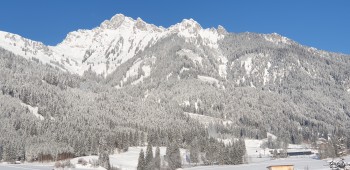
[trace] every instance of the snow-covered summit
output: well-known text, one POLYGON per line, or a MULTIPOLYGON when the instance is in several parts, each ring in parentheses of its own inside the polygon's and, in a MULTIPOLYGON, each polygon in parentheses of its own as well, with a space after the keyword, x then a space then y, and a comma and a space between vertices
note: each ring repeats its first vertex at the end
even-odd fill
POLYGON ((194 19, 184 19, 183 21, 168 28, 159 27, 152 24, 147 23, 140 18, 134 19, 121 14, 117 14, 109 20, 106 20, 97 27, 91 30, 81 29, 68 33, 66 37, 62 42, 55 46, 47 46, 42 43, 26 39, 18 35, 5 32, 0 32, 0 47, 4 48, 28 59, 36 58, 43 62, 56 66, 64 70, 82 75, 85 70, 90 68, 97 73, 106 75, 114 71, 120 65, 135 56, 138 52, 142 51, 147 47, 154 45, 157 41, 167 36, 175 34, 186 39, 187 42, 206 46, 213 48, 218 48, 218 41, 223 38, 226 32, 224 28, 220 26, 216 29, 212 28, 208 29, 204 29, 194 19))
POLYGON ((276 44, 282 43, 283 44, 291 44, 294 42, 288 38, 281 35, 277 33, 270 33, 272 34, 268 34, 264 35, 264 37, 266 40, 276 44))

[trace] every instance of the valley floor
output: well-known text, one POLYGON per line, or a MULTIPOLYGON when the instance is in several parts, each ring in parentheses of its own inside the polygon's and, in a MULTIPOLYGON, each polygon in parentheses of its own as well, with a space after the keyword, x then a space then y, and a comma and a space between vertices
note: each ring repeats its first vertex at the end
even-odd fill
MULTIPOLYGON (((247 157, 248 164, 236 165, 224 165, 204 166, 190 167, 189 163, 185 159, 188 152, 184 149, 179 149, 182 157, 182 162, 184 169, 189 170, 265 170, 267 166, 275 165, 290 164, 294 165, 296 170, 329 170, 328 162, 332 159, 322 160, 316 160, 314 155, 307 156, 303 156, 291 157, 279 159, 271 160, 269 150, 264 150, 259 147, 264 140, 258 140, 246 139, 247 157)), ((130 147, 128 151, 123 153, 116 153, 110 156, 110 162, 112 166, 120 168, 123 170, 136 170, 139 154, 141 149, 146 150, 146 147, 130 147)), ((9 164, 5 163, 0 163, 0 170, 53 170, 55 162, 41 164, 39 163, 9 164)), ((75 165, 75 169, 79 170, 104 169, 100 167, 98 168, 94 168, 89 164, 85 166, 78 164, 78 160, 82 158, 88 162, 92 162, 98 159, 98 156, 86 156, 75 158, 70 160, 71 163, 75 165)), ((293 151, 302 151, 306 149, 310 149, 310 146, 306 145, 289 145, 288 150, 293 151)), ((166 147, 160 147, 160 154, 163 160, 166 152, 166 147)), ((345 162, 350 163, 350 156, 345 157, 345 162)), ((153 153, 155 153, 155 146, 153 149, 153 153)), ((336 162, 340 159, 335 159, 336 162)))
POLYGON ((14 164, 0 163, 0 170, 51 170, 53 169, 53 165, 45 164, 14 164))
MULTIPOLYGON (((318 160, 310 158, 304 157, 290 157, 290 158, 271 160, 257 163, 247 164, 237 165, 217 166, 202 166, 198 167, 186 168, 186 170, 263 170, 267 169, 266 167, 273 165, 294 165, 295 170, 330 170, 327 160, 318 160)), ((349 156, 345 158, 346 163, 350 161, 350 156, 349 156)))
MULTIPOLYGON (((290 157, 288 158, 272 160, 266 160, 262 162, 248 164, 236 165, 226 165, 222 166, 218 165, 212 166, 201 166, 189 168, 185 168, 185 170, 264 170, 267 166, 274 165, 280 165, 291 164, 295 166, 295 170, 330 170, 328 163, 331 159, 325 160, 319 160, 313 159, 309 157, 290 157)), ((0 170, 53 170, 53 164, 39 164, 41 163, 34 164, 30 163, 20 164, 10 164, 0 163, 0 170)), ((118 164, 123 170, 128 169, 137 169, 134 167, 135 163, 133 156, 130 154, 131 157, 126 156, 126 155, 118 157, 119 159, 115 157, 111 156, 111 163, 118 164)), ((85 167, 81 167, 77 166, 77 167, 73 169, 82 170, 86 170, 97 169, 95 168, 85 167)), ((350 162, 350 156, 345 158, 345 162, 350 162)), ((78 159, 73 159, 72 162, 73 163, 78 159)), ((94 157, 90 157, 88 158, 94 159, 94 157)), ((102 168, 96 168, 99 169, 104 169, 102 168)), ((337 159, 334 160, 337 161, 337 159)), ((87 158, 89 157, 84 157, 87 158)))

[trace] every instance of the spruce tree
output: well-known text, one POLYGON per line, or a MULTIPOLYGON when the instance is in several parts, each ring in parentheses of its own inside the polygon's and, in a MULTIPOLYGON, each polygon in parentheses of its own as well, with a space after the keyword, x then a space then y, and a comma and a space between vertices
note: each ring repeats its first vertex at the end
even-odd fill
POLYGON ((180 168, 181 168, 182 162, 180 154, 180 151, 178 145, 175 143, 171 143, 169 147, 168 147, 166 152, 168 164, 170 169, 173 170, 180 168))
POLYGON ((108 170, 111 168, 109 159, 109 155, 107 141, 106 137, 102 137, 99 142, 99 152, 100 150, 98 161, 99 159, 99 165, 107 169, 108 170))
POLYGON ((142 130, 140 140, 141 146, 144 146, 145 142, 145 135, 143 131, 142 130))
POLYGON ((196 163, 196 164, 198 163, 199 155, 199 150, 198 141, 196 137, 194 140, 193 138, 190 148, 190 159, 191 163, 196 163))
POLYGON ((16 160, 16 156, 15 149, 13 146, 9 145, 5 145, 3 152, 3 157, 4 161, 9 162, 14 162, 16 160))
POLYGON ((104 153, 100 153, 99 158, 99 165, 107 169, 107 170, 111 169, 109 157, 109 155, 107 151, 102 152, 104 153))
POLYGON ((0 143, 0 162, 3 158, 3 147, 0 143))
POLYGON ((154 169, 156 170, 160 170, 161 166, 160 150, 160 149, 161 148, 157 147, 156 150, 154 161, 154 169))
POLYGON ((146 154, 145 162, 146 164, 146 168, 147 170, 151 170, 155 169, 153 167, 153 156, 152 145, 149 143, 147 147, 146 154))
POLYGON ((141 151, 142 152, 140 152, 138 161, 137 170, 145 170, 146 165, 144 156, 144 152, 142 148, 141 151))

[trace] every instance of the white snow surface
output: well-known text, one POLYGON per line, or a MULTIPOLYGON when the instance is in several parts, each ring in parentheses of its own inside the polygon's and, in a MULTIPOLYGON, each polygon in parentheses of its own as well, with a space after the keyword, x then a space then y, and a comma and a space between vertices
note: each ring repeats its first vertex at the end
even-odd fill
POLYGON ((137 80, 131 83, 133 85, 135 85, 141 82, 143 82, 143 79, 150 76, 151 71, 151 67, 148 65, 144 65, 146 66, 142 66, 142 68, 141 68, 144 73, 144 75, 140 75, 142 76, 137 80))
MULTIPOLYGON (((330 170, 330 169, 327 162, 328 160, 318 160, 310 158, 296 157, 293 157, 289 158, 272 160, 268 160, 263 162, 249 164, 235 165, 226 165, 222 166, 218 165, 214 166, 202 166, 190 168, 186 168, 186 169, 191 170, 266 170, 268 166, 275 165, 294 165, 294 170, 303 170, 307 169, 312 170, 330 170)), ((350 161, 350 157, 346 157, 344 161, 349 162, 350 161)))
POLYGON ((190 70, 189 68, 183 67, 182 67, 180 71, 180 73, 184 73, 182 72, 190 70))
MULTIPOLYGON (((185 115, 187 115, 191 118, 197 120, 202 124, 206 126, 206 127, 210 125, 208 124, 214 123, 212 124, 216 123, 220 123, 224 125, 229 125, 233 123, 231 120, 226 120, 222 119, 209 116, 197 114, 196 113, 184 112, 185 115)), ((184 101, 184 103, 185 105, 190 104, 188 101, 184 101)))
POLYGON ((33 107, 27 104, 23 103, 21 103, 22 106, 28 108, 29 111, 36 117, 41 120, 44 120, 44 117, 42 115, 38 114, 38 107, 33 107))
POLYGON ((225 64, 220 64, 219 67, 219 75, 224 78, 228 77, 227 76, 227 65, 225 64))
POLYGON ((269 80, 269 75, 270 77, 268 70, 270 69, 271 65, 270 61, 269 63, 268 61, 267 66, 264 70, 263 83, 264 86, 269 80))
POLYGON ((216 86, 217 87, 219 87, 219 80, 216 79, 216 78, 205 76, 198 75, 198 79, 204 82, 212 84, 216 86))
POLYGON ((169 79, 172 75, 173 73, 172 72, 170 73, 166 76, 166 80, 170 80, 169 79))
POLYGON ((245 66, 244 67, 246 71, 246 74, 250 75, 249 74, 251 73, 252 67, 252 57, 250 56, 249 55, 246 59, 241 61, 241 66, 245 66))
POLYGON ((286 37, 280 35, 276 33, 274 33, 270 34, 264 35, 264 37, 266 40, 275 44, 280 44, 278 43, 285 44, 291 44, 292 41, 286 37))
MULTIPOLYGON (((110 19, 103 22, 97 27, 90 30, 79 30, 68 33, 65 39, 60 43, 55 46, 47 46, 40 42, 33 41, 11 33, 0 31, 0 47, 10 51, 27 59, 38 59, 45 64, 50 64, 63 70, 81 75, 90 68, 97 73, 105 76, 111 73, 120 65, 128 60, 147 47, 153 45, 161 39, 172 34, 177 34, 178 36, 185 37, 188 42, 200 45, 204 45, 218 50, 218 41, 224 38, 223 28, 217 29, 203 29, 197 22, 192 19, 186 19, 179 23, 168 28, 158 27, 152 24, 148 24, 139 18, 135 19, 125 16, 121 14, 117 14, 110 19), (203 41, 198 41, 199 38, 203 41)), ((201 58, 193 53, 191 56, 194 61, 201 63, 201 58)))

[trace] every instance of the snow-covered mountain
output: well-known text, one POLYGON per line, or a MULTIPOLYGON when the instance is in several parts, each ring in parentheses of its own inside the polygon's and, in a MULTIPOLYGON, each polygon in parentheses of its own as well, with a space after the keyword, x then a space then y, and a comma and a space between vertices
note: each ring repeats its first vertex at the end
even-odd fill
MULTIPOLYGON (((241 137, 261 139, 267 137, 267 131, 291 143, 299 143, 303 141, 315 142, 319 137, 326 137, 330 134, 344 134, 349 140, 350 118, 350 55, 327 52, 304 46, 292 40, 275 33, 269 34, 247 33, 228 33, 223 27, 204 29, 195 21, 191 19, 185 20, 168 28, 158 27, 138 19, 134 19, 118 14, 92 30, 80 30, 69 33, 65 39, 56 46, 48 46, 42 43, 33 41, 12 33, 0 32, 0 114, 0 123, 4 128, 0 128, 0 142, 5 139, 7 147, 17 143, 18 153, 24 153, 20 146, 28 144, 25 157, 36 156, 41 153, 51 153, 58 156, 57 148, 61 148, 61 153, 71 152, 77 155, 90 155, 96 152, 99 135, 105 135, 107 142, 122 149, 126 146, 112 140, 134 139, 124 135, 142 131, 151 136, 160 133, 157 138, 161 142, 177 139, 188 144, 192 141, 191 137, 201 134, 207 142, 208 136, 224 138, 241 137)), ((205 152, 223 151, 228 149, 216 149, 205 152)))
MULTIPOLYGON (((31 60, 40 61, 45 64, 49 64, 62 70, 81 75, 89 69, 105 77, 113 73, 113 87, 122 87, 126 84, 137 84, 149 76, 155 79, 168 79, 172 77, 179 79, 185 75, 191 74, 200 80, 209 83, 221 88, 226 88, 223 84, 229 82, 238 86, 247 86, 254 87, 281 84, 292 75, 304 78, 333 80, 338 75, 328 75, 333 71, 317 66, 324 64, 330 65, 331 60, 343 60, 344 55, 326 52, 301 45, 276 33, 268 34, 242 33, 238 34, 229 33, 222 27, 205 29, 192 19, 185 19, 181 22, 166 28, 147 23, 140 18, 134 19, 118 13, 110 19, 105 21, 92 30, 79 30, 70 32, 62 42, 55 46, 48 46, 40 42, 33 41, 14 34, 0 31, 0 47, 31 60), (117 75, 113 72, 119 69, 117 75), (158 71, 164 73, 155 75, 158 71), (163 60, 167 62, 159 62, 163 60)), ((340 83, 344 91, 349 92, 350 86, 350 81, 345 72, 340 83)), ((339 67, 346 68, 348 59, 346 62, 339 63, 339 67)))
POLYGON ((153 45, 158 41, 163 38, 173 34, 183 37, 189 42, 207 46, 211 48, 218 48, 218 40, 223 39, 226 32, 220 25, 218 29, 204 29, 195 21, 191 19, 185 19, 180 23, 174 25, 168 28, 159 27, 145 22, 139 18, 135 20, 118 13, 110 19, 103 22, 100 26, 90 30, 79 30, 70 32, 62 42, 55 46, 47 46, 40 42, 33 41, 12 33, 0 32, 0 47, 22 56, 28 59, 38 59, 42 62, 56 66, 64 70, 82 75, 84 71, 90 68, 98 74, 106 75, 112 72, 119 66, 131 58, 144 49, 153 45), (197 42, 199 37, 202 42, 197 42))

